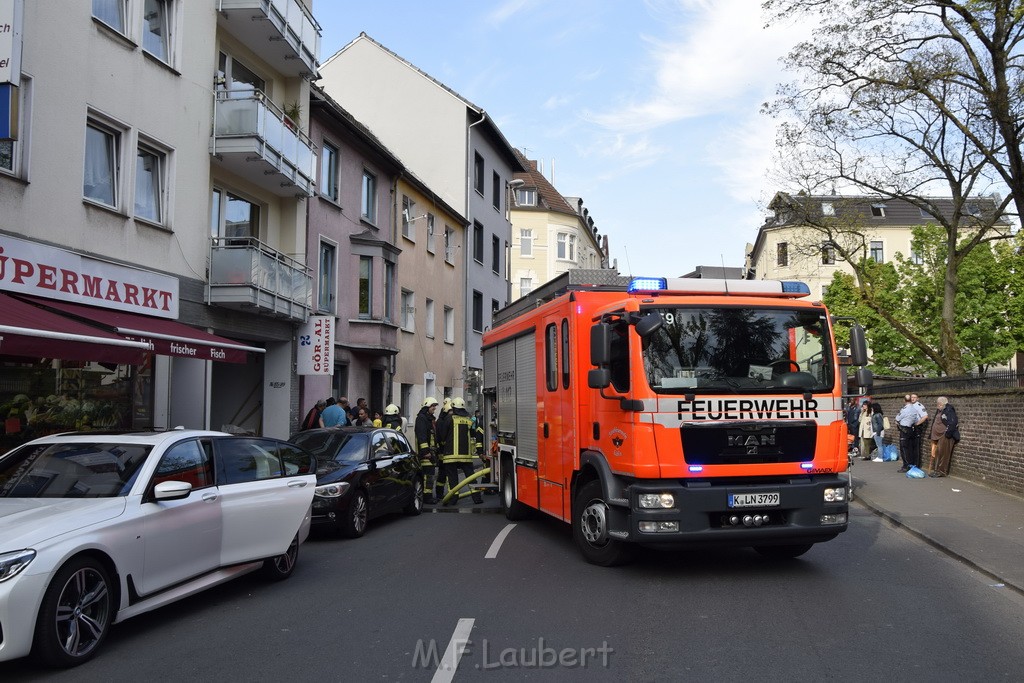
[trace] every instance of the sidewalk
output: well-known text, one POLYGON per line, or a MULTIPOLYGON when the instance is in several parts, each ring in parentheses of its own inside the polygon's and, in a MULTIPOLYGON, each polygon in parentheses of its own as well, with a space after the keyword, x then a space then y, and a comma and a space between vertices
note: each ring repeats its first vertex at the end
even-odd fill
POLYGON ((853 502, 863 505, 929 543, 1020 593, 1024 593, 1024 499, 1001 493, 957 477, 910 479, 897 471, 901 466, 900 461, 879 463, 857 459, 853 467, 854 494, 853 502))

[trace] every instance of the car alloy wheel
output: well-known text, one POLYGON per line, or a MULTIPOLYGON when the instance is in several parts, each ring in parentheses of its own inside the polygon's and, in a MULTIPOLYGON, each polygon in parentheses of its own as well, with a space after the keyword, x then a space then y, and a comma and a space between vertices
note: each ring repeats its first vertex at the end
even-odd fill
POLYGON ((89 558, 80 558, 65 565, 56 575, 45 593, 38 618, 34 651, 38 659, 52 666, 70 667, 82 663, 92 657, 106 636, 113 619, 113 605, 110 580, 104 567, 98 562, 89 558))

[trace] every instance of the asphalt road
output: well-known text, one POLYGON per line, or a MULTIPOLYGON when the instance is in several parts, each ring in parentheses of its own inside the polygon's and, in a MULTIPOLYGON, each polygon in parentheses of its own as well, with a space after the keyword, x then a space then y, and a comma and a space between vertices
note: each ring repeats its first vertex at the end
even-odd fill
POLYGON ((49 672, 23 661, 0 664, 0 681, 313 681, 434 680, 785 681, 856 680, 915 681, 1019 679, 1024 663, 1024 599, 854 505, 850 530, 795 561, 771 562, 746 549, 693 552, 645 551, 632 566, 610 569, 589 566, 579 558, 566 527, 552 520, 536 519, 517 523, 498 544, 496 540, 509 523, 499 514, 428 514, 377 521, 364 538, 350 541, 314 537, 302 547, 297 572, 285 583, 269 584, 252 575, 116 626, 96 659, 72 671, 49 672), (454 673, 444 668, 445 652, 451 662, 460 636, 468 640, 454 673))

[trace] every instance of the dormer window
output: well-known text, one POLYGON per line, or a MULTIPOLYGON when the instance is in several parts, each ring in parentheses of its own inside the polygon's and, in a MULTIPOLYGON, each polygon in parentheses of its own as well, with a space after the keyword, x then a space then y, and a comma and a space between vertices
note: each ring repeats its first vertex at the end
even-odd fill
POLYGON ((969 216, 978 217, 981 213, 980 206, 976 203, 967 203, 966 212, 969 216))
POLYGON ((835 212, 834 205, 830 202, 822 202, 821 207, 822 214, 825 216, 834 216, 835 212))
POLYGON ((884 218, 886 215, 886 208, 885 204, 878 203, 871 206, 871 214, 873 218, 884 218))
POLYGON ((516 201, 519 206, 537 206, 537 192, 535 188, 518 188, 516 191, 516 201))

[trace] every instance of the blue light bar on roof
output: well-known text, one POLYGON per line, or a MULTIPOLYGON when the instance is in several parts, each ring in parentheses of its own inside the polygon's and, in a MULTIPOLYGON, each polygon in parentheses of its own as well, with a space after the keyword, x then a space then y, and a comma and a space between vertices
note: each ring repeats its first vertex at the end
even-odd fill
POLYGON ((667 282, 666 278, 635 277, 631 280, 628 287, 628 292, 640 291, 663 290, 667 289, 667 282))
POLYGON ((806 295, 810 295, 810 288, 806 283, 799 281, 782 281, 782 289, 783 293, 789 293, 806 295))

